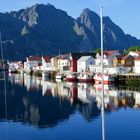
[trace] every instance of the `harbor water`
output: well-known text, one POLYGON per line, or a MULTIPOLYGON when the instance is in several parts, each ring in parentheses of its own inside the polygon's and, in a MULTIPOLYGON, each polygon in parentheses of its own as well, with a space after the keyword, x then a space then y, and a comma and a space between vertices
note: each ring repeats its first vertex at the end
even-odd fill
MULTIPOLYGON (((93 83, 76 83, 57 81, 52 81, 42 80, 41 78, 25 75, 12 74, 6 78, 6 94, 5 92, 4 85, 3 81, 0 81, 0 140, 67 140, 102 140, 102 124, 101 111, 102 101, 101 97, 102 89, 100 84, 93 85, 93 83)), ((140 139, 140 132, 139 134, 140 126, 140 91, 136 91, 126 90, 120 88, 113 85, 105 85, 104 88, 105 120, 105 136, 106 140, 125 140, 123 139, 131 140, 135 140, 140 139)))

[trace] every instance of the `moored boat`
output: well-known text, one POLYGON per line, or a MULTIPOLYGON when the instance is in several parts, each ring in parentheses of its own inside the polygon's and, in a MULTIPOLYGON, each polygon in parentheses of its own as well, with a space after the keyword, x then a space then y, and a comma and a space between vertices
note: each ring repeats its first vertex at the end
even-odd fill
MULTIPOLYGON (((104 74, 103 76, 103 80, 104 84, 114 84, 115 82, 115 77, 113 76, 108 74, 104 74)), ((102 74, 95 74, 95 76, 93 78, 95 82, 95 84, 100 84, 102 81, 102 74)))
POLYGON ((71 73, 66 76, 66 80, 69 82, 73 82, 77 81, 77 74, 75 73, 71 73))
POLYGON ((80 82, 93 82, 94 81, 92 75, 85 73, 81 73, 80 75, 79 73, 78 80, 80 82))

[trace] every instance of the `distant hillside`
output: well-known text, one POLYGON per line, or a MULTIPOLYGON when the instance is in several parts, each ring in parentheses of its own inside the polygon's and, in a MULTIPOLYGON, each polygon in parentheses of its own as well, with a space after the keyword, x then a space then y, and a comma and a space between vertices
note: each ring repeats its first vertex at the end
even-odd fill
MULTIPOLYGON (((79 18, 75 19, 69 16, 66 12, 56 8, 52 5, 48 4, 46 5, 40 4, 36 4, 31 7, 14 12, 6 13, 0 13, 0 27, 2 31, 2 35, 4 50, 4 55, 6 59, 22 59, 30 55, 39 55, 58 54, 59 50, 63 53, 74 52, 95 50, 95 49, 100 47, 100 19, 98 15, 92 11, 88 9, 84 9, 79 18)), ((140 45, 140 41, 134 37, 130 35, 125 35, 122 29, 121 29, 115 24, 111 21, 109 17, 104 17, 104 41, 105 49, 126 49, 131 46, 140 45)))

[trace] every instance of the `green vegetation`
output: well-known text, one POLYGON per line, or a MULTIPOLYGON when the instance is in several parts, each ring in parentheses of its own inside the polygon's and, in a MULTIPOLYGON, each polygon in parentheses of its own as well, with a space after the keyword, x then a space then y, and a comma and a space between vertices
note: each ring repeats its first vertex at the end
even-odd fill
POLYGON ((97 53, 101 54, 101 48, 97 48, 96 50, 96 54, 97 53))
POLYGON ((130 80, 126 81, 126 85, 130 87, 129 88, 139 87, 140 83, 140 79, 136 79, 134 80, 130 80))
POLYGON ((125 51, 124 54, 126 55, 131 51, 140 51, 140 46, 133 46, 129 48, 127 48, 129 49, 125 51))

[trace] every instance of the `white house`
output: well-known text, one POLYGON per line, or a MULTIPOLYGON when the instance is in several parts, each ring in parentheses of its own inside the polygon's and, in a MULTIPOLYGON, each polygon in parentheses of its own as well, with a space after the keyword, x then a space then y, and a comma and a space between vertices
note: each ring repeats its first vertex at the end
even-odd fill
POLYGON ((69 59, 65 59, 63 58, 59 60, 59 66, 61 71, 69 70, 70 64, 70 63, 69 59))
POLYGON ((26 58, 26 62, 24 62, 24 67, 25 71, 30 71, 32 69, 33 70, 37 70, 41 69, 41 61, 42 61, 41 57, 37 56, 31 56, 26 58))
POLYGON ((89 71, 89 69, 90 65, 94 65, 95 63, 95 61, 93 57, 91 56, 82 56, 77 62, 77 66, 78 72, 82 72, 89 71))
POLYGON ((50 71, 54 68, 52 68, 51 57, 49 56, 43 56, 42 59, 42 63, 41 70, 44 71, 50 71))
POLYGON ((133 67, 134 73, 140 73, 140 56, 136 57, 138 58, 135 58, 134 63, 134 69, 133 67))
POLYGON ((64 71, 68 71, 70 68, 70 61, 69 54, 64 54, 66 55, 60 55, 52 58, 51 60, 52 66, 54 70, 64 71))
MULTIPOLYGON (((104 65, 108 66, 112 66, 113 62, 114 61, 112 61, 115 56, 117 56, 121 55, 119 51, 115 50, 111 50, 113 51, 104 51, 104 57, 103 55, 104 58, 103 59, 104 65)), ((95 65, 99 65, 97 66, 101 65, 101 56, 98 52, 96 55, 96 58, 95 65)))

